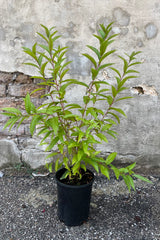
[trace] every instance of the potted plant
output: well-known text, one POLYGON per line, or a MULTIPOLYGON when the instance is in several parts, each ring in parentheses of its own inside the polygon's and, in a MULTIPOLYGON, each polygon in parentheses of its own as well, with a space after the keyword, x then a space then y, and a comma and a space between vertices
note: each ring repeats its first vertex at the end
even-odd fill
MULTIPOLYGON (((141 52, 133 52, 125 57, 118 56, 123 64, 122 73, 110 63, 105 62, 110 55, 114 54, 116 50, 111 50, 110 46, 118 34, 112 34, 112 23, 106 27, 101 23, 98 34, 93 36, 98 40, 98 48, 88 45, 87 46, 93 54, 84 53, 83 55, 92 63, 91 74, 91 79, 89 83, 84 82, 74 79, 69 79, 67 74, 69 70, 68 66, 70 62, 66 60, 65 55, 67 51, 67 47, 55 46, 55 42, 60 37, 54 27, 50 29, 43 25, 44 34, 38 33, 44 44, 39 44, 35 43, 31 49, 24 47, 24 52, 32 58, 33 62, 24 63, 30 65, 37 69, 39 73, 32 78, 41 79, 41 83, 36 84, 41 86, 29 94, 28 92, 24 100, 26 113, 21 112, 20 109, 8 107, 1 109, 3 114, 10 117, 4 127, 11 129, 16 123, 18 128, 23 121, 30 119, 30 131, 33 136, 36 128, 37 134, 42 136, 40 144, 46 144, 46 151, 49 151, 47 158, 58 157, 54 163, 58 190, 58 217, 67 225, 71 226, 80 224, 88 219, 91 192, 94 175, 86 166, 92 166, 96 171, 101 173, 110 179, 110 171, 113 171, 117 179, 123 178, 129 190, 135 190, 133 178, 138 178, 145 181, 150 182, 148 179, 134 173, 133 169, 137 163, 133 163, 125 168, 118 168, 112 164, 117 154, 113 152, 105 159, 101 157, 101 152, 96 150, 96 144, 101 144, 103 141, 108 142, 107 135, 116 138, 117 132, 111 128, 120 123, 119 115, 126 116, 123 110, 116 106, 117 102, 130 98, 131 97, 120 97, 120 93, 126 89, 125 84, 127 80, 137 77, 138 72, 133 68, 141 62, 136 60, 136 56, 141 52), (84 95, 82 99, 82 104, 73 103, 68 101, 66 95, 67 88, 73 86, 83 86, 84 90, 84 95), (33 92, 46 89, 46 94, 40 97, 44 98, 48 97, 50 101, 36 108, 31 99, 33 92), (97 78, 100 71, 106 68, 110 68, 115 74, 115 84, 111 85, 105 80, 100 80, 97 78), (105 107, 101 108, 102 101, 105 107), (52 150, 56 146, 57 150, 52 150)), ((53 162, 45 164, 47 168, 52 171, 53 162)))

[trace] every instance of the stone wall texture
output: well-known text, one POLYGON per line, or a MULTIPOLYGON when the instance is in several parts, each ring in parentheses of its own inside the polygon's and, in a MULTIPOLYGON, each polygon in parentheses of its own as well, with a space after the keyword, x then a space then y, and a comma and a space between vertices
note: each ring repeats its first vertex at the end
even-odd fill
MULTIPOLYGON (((144 62, 137 68, 140 72, 140 77, 128 83, 129 90, 125 93, 135 97, 121 106, 127 114, 127 118, 123 119, 120 124, 118 140, 109 139, 109 144, 96 147, 103 151, 104 156, 113 151, 118 151, 118 160, 125 161, 137 161, 140 166, 160 166, 160 102, 159 98, 160 86, 160 3, 158 0, 113 0, 101 0, 97 1, 93 0, 29 0, 0 0, 0 107, 17 106, 23 109, 23 98, 27 92, 34 90, 36 86, 36 80, 29 77, 35 73, 32 68, 23 64, 23 63, 30 59, 22 52, 22 46, 28 47, 32 47, 33 43, 38 40, 37 31, 41 31, 40 26, 41 23, 49 27, 56 26, 58 30, 63 36, 59 41, 60 44, 69 46, 69 50, 66 58, 73 61, 70 66, 70 74, 75 78, 86 81, 90 78, 90 64, 81 53, 85 52, 87 44, 93 44, 94 40, 91 34, 96 34, 99 23, 107 24, 114 20, 113 33, 120 33, 114 45, 118 50, 113 59, 116 63, 118 54, 130 53, 134 50, 143 52, 139 55, 139 61, 144 62)), ((25 122, 18 130, 14 129, 10 132, 2 130, 6 118, 0 115, 0 149, 2 149, 3 156, 0 160, 0 166, 3 166, 5 162, 16 162, 23 161, 27 162, 34 168, 41 166, 45 161, 45 157, 46 153, 38 146, 37 138, 31 138, 29 131, 29 123, 25 122), (13 152, 13 157, 10 156, 12 150, 13 152)), ((70 90, 68 96, 70 101, 78 102, 82 93, 82 88, 70 90)), ((107 69, 101 73, 100 78, 108 78, 112 80, 112 73, 107 69)), ((33 94, 33 102, 38 106, 42 101, 39 97, 38 93, 33 94)))

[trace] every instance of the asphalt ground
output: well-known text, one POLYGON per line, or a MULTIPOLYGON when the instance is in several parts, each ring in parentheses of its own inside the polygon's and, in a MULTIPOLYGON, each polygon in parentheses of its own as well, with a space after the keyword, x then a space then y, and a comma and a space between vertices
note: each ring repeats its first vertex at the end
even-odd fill
POLYGON ((12 169, 2 169, 3 175, 0 179, 0 240, 59 240, 63 239, 68 240, 93 240, 97 239, 104 240, 160 240, 160 175, 158 170, 143 172, 145 176, 152 180, 153 184, 146 183, 135 179, 136 191, 129 194, 127 188, 122 180, 117 181, 112 175, 110 182, 101 175, 96 175, 93 186, 89 219, 82 226, 70 227, 65 226, 63 222, 60 222, 57 216, 57 197, 56 182, 53 174, 43 177, 35 177, 24 169, 16 170, 12 169))

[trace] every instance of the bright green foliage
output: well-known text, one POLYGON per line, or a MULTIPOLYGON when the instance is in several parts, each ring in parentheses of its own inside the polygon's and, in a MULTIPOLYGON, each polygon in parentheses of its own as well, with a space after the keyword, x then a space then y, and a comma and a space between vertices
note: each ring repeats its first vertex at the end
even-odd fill
MULTIPOLYGON (((92 35, 97 39, 99 44, 98 48, 88 45, 87 46, 93 55, 86 53, 82 54, 92 63, 91 72, 91 80, 89 84, 75 79, 66 78, 69 70, 68 66, 71 62, 67 62, 65 55, 67 51, 67 47, 56 46, 55 42, 60 37, 54 27, 50 29, 43 25, 44 34, 38 33, 39 37, 43 40, 44 44, 35 43, 31 49, 23 47, 24 52, 32 58, 33 62, 25 63, 37 69, 39 74, 32 77, 41 80, 40 86, 30 94, 28 93, 24 99, 26 114, 22 114, 20 110, 13 108, 2 108, 2 114, 6 115, 10 117, 4 127, 10 129, 18 122, 18 126, 26 119, 31 118, 30 129, 32 136, 37 128, 38 130, 38 135, 42 135, 41 145, 46 144, 46 151, 50 152, 48 157, 58 156, 55 165, 56 172, 62 165, 67 169, 62 178, 70 177, 71 178, 77 177, 81 178, 80 168, 86 170, 86 165, 91 165, 98 172, 100 172, 110 179, 110 170, 114 172, 117 179, 122 176, 129 190, 135 189, 134 185, 133 176, 145 181, 149 180, 134 173, 132 169, 135 167, 135 163, 125 168, 118 169, 112 164, 115 158, 117 153, 111 153, 105 161, 96 150, 96 144, 100 144, 104 142, 108 143, 108 135, 116 139, 117 132, 111 130, 113 126, 120 122, 120 115, 126 116, 123 110, 114 106, 116 102, 131 98, 129 97, 119 97, 119 94, 126 89, 125 84, 128 80, 136 78, 138 72, 133 67, 141 63, 136 60, 136 56, 141 52, 133 52, 125 57, 118 56, 123 65, 122 71, 115 68, 112 63, 106 63, 107 58, 117 51, 109 49, 116 35, 111 35, 112 23, 106 27, 100 24, 99 35, 92 35), (86 94, 82 97, 83 104, 68 103, 66 97, 67 88, 73 85, 80 85, 84 87, 86 94), (43 89, 46 87, 47 94, 41 97, 50 96, 51 102, 40 106, 36 108, 31 100, 32 93, 43 89), (111 85, 105 80, 98 80, 97 77, 100 71, 109 67, 115 74, 115 84, 111 85), (104 109, 98 108, 96 103, 101 103, 102 101, 106 104, 104 109), (59 150, 51 152, 56 145, 59 150), (62 158, 58 157, 62 154, 62 158)), ((52 170, 52 163, 46 165, 51 172, 52 170)))

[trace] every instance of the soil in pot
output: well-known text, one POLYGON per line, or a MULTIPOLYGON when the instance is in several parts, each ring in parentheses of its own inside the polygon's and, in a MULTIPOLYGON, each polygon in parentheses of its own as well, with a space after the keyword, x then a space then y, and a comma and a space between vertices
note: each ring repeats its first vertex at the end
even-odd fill
POLYGON ((87 221, 88 220, 90 205, 91 194, 93 181, 94 181, 94 177, 93 173, 89 170, 87 170, 85 174, 83 174, 81 181, 71 182, 68 180, 60 180, 60 179, 63 174, 65 170, 66 169, 60 169, 56 174, 57 187, 58 199, 58 215, 59 219, 65 223, 65 225, 70 226, 75 226, 80 225, 87 221))

